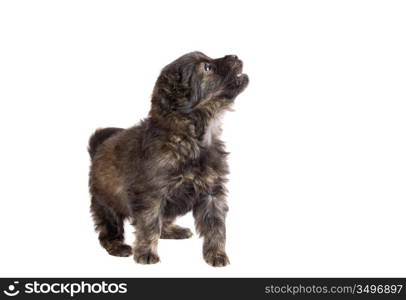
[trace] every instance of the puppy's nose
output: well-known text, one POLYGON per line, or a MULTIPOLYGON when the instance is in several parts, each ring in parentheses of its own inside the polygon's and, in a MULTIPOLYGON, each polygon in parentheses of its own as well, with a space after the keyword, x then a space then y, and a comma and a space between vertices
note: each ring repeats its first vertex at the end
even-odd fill
POLYGON ((225 59, 236 60, 238 59, 238 56, 236 55, 227 55, 226 54, 225 59))

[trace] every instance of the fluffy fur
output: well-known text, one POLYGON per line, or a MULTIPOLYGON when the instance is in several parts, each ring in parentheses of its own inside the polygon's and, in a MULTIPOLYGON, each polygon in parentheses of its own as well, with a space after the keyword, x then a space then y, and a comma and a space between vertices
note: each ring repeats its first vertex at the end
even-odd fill
POLYGON ((193 52, 179 58, 164 68, 157 80, 153 92, 149 116, 139 124, 128 129, 114 128, 99 129, 91 137, 89 143, 89 152, 92 159, 89 184, 91 196, 91 210, 101 245, 112 255, 119 256, 133 255, 136 262, 144 264, 158 263, 159 259, 157 249, 158 239, 183 239, 191 237, 191 231, 174 224, 175 218, 193 210, 197 232, 204 238, 203 249, 203 256, 207 263, 213 266, 226 266, 229 262, 225 249, 226 234, 225 219, 228 209, 226 198, 227 153, 219 137, 222 113, 230 109, 236 96, 244 90, 248 83, 248 76, 242 73, 242 62, 234 54, 217 59, 212 59, 200 52, 193 52), (131 220, 136 229, 136 242, 133 248, 124 243, 123 221, 127 218, 131 220))

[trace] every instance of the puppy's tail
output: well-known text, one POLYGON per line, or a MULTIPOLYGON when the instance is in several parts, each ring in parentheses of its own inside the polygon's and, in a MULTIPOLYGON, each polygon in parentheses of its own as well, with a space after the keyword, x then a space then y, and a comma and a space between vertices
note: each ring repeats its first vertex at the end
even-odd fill
POLYGON ((112 127, 108 128, 97 129, 94 133, 90 138, 89 140, 88 151, 92 160, 98 150, 97 149, 105 140, 119 132, 123 131, 125 129, 121 128, 117 128, 112 127))

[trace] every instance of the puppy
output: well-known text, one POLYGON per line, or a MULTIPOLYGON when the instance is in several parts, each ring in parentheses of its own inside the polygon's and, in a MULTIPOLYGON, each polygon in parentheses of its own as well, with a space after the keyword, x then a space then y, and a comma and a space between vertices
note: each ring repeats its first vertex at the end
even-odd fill
POLYGON ((225 251, 226 234, 225 219, 228 209, 226 198, 227 153, 220 138, 220 119, 223 113, 231 108, 234 100, 246 87, 249 81, 248 76, 242 73, 243 62, 234 55, 228 55, 222 58, 212 59, 200 52, 192 52, 181 57, 165 67, 157 79, 153 92, 149 116, 137 125, 128 129, 114 128, 99 129, 91 136, 88 149, 91 157, 91 164, 89 185, 91 196, 91 210, 101 246, 105 248, 109 254, 116 256, 134 256, 135 262, 143 264, 153 264, 159 262, 157 247, 159 239, 186 239, 192 236, 192 231, 174 224, 175 218, 193 210, 197 233, 204 238, 203 247, 203 257, 210 266, 225 266, 230 263, 225 251), (133 249, 124 243, 123 220, 130 218, 136 230, 136 242, 133 249))

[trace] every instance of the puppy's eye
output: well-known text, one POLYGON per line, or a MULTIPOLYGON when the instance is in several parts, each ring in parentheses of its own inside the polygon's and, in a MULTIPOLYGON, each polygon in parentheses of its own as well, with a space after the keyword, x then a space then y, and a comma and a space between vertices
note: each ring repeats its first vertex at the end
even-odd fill
POLYGON ((211 72, 213 71, 213 67, 210 63, 206 63, 205 62, 204 67, 205 72, 211 72))

